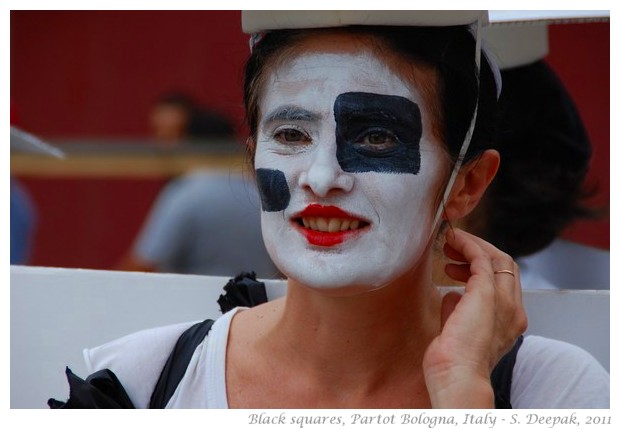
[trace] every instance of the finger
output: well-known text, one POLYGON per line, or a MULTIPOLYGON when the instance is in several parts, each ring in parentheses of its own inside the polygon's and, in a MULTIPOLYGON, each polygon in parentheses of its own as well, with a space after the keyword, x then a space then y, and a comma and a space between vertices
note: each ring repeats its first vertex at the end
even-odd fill
POLYGON ((450 263, 445 265, 445 273, 452 279, 461 282, 466 283, 471 276, 471 273, 469 264, 452 264, 450 263))
POLYGON ((491 261, 494 270, 494 274, 495 284, 499 287, 503 287, 504 290, 510 291, 510 295, 513 300, 514 298, 514 287, 517 281, 516 278, 514 261, 510 258, 508 259, 504 258, 500 260, 498 258, 491 261))
POLYGON ((504 260, 500 261, 496 260, 492 262, 495 272, 494 277, 496 288, 496 298, 497 318, 501 326, 503 326, 507 329, 511 328, 511 325, 517 309, 517 303, 515 297, 516 282, 514 262, 511 260, 508 262, 504 260))
MULTIPOLYGON (((499 349, 501 354, 505 353, 513 343, 513 339, 524 332, 527 327, 527 318, 522 301, 519 266, 510 258, 511 271, 514 275, 509 274, 506 272, 499 272, 495 275, 496 279, 496 316, 498 324, 507 333, 506 338, 511 340, 502 346, 502 342, 498 342, 499 349)), ((507 260, 497 261, 492 261, 495 267, 506 267, 507 260)), ((506 270, 503 268, 498 271, 506 270)))
POLYGON ((496 304, 498 308, 498 317, 504 323, 508 324, 512 322, 521 303, 516 294, 517 289, 520 289, 516 265, 512 257, 498 250, 491 250, 490 244, 487 248, 493 252, 492 260, 492 264, 494 271, 494 279, 496 287, 496 304))
POLYGON ((493 281, 496 286, 496 290, 500 295, 495 299, 502 308, 502 311, 510 313, 514 311, 515 303, 521 303, 521 297, 515 295, 520 287, 520 282, 516 277, 516 265, 512 257, 481 238, 461 230, 461 234, 470 239, 477 244, 490 258, 493 271, 493 281))
POLYGON ((521 335, 527 328, 528 324, 527 315, 523 304, 522 295, 522 289, 520 273, 520 269, 519 265, 515 261, 515 266, 516 284, 514 290, 515 297, 515 301, 518 306, 518 311, 515 322, 516 328, 521 335))
POLYGON ((459 229, 453 229, 451 232, 446 234, 446 241, 456 252, 460 253, 463 257, 470 265, 470 270, 472 277, 478 275, 493 283, 494 279, 493 274, 494 270, 489 255, 483 249, 476 240, 472 240, 473 236, 459 229))
POLYGON ((450 259, 455 261, 462 262, 467 262, 463 255, 457 251, 447 243, 445 243, 443 247, 444 254, 450 259))
POLYGON ((483 239, 467 232, 460 230, 461 233, 473 241, 491 258, 494 271, 503 270, 508 270, 514 273, 514 266, 515 264, 513 258, 490 243, 483 239))
POLYGON ((517 262, 514 263, 515 271, 514 269, 515 275, 515 285, 514 296, 516 301, 518 302, 522 302, 522 285, 521 283, 520 268, 517 262))

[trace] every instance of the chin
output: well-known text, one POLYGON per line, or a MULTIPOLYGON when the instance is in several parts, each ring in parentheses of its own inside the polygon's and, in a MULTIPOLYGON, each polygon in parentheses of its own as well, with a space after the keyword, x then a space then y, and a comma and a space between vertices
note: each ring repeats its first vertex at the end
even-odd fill
POLYGON ((398 276, 395 272, 394 276, 386 275, 386 271, 382 271, 382 275, 378 276, 376 271, 372 273, 357 272, 353 273, 348 273, 340 267, 340 269, 324 269, 308 270, 307 267, 297 269, 281 270, 289 279, 293 283, 327 296, 355 296, 374 291, 386 286, 398 276))
POLYGON ((294 236, 283 245, 284 239, 278 242, 266 240, 266 246, 272 259, 281 272, 289 279, 289 283, 310 289, 325 296, 353 296, 375 291, 396 282, 401 281, 403 276, 410 275, 425 253, 421 245, 404 244, 391 242, 391 247, 385 244, 386 240, 367 242, 348 247, 328 248, 308 248, 308 244, 294 236))
POLYGON ((327 296, 342 297, 347 297, 361 295, 378 289, 382 287, 381 285, 362 285, 334 284, 332 281, 328 284, 316 283, 310 284, 307 282, 300 283, 305 287, 311 289, 316 292, 327 296))

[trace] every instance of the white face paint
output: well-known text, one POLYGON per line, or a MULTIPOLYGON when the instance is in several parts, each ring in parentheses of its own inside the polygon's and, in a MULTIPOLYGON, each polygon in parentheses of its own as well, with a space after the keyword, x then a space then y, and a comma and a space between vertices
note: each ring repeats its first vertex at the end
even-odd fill
MULTIPOLYGON (((270 255, 283 273, 306 286, 341 293, 376 289, 413 270, 429 245, 439 190, 447 169, 445 154, 431 135, 430 118, 421 94, 405 79, 391 71, 381 60, 370 52, 312 53, 301 54, 272 71, 267 80, 261 100, 255 166, 257 170, 283 172, 290 192, 290 201, 277 209, 262 212, 263 237, 270 255), (419 143, 419 169, 418 174, 370 171, 345 173, 337 157, 336 124, 334 105, 338 96, 351 92, 402 97, 419 105, 422 122, 422 134, 419 143), (311 229, 338 231, 320 233, 311 229)), ((383 136, 365 136, 363 142, 384 142, 383 136)))

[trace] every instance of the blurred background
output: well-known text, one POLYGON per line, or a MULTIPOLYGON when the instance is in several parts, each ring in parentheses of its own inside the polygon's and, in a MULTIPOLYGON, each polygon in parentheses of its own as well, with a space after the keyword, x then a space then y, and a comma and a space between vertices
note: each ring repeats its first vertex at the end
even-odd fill
MULTIPOLYGON (((243 172, 246 129, 243 123, 242 68, 248 53, 248 37, 241 32, 239 11, 11 11, 11 123, 50 142, 65 152, 65 160, 17 152, 11 153, 11 176, 28 195, 36 217, 28 256, 19 263, 44 266, 114 269, 128 253, 159 193, 172 180, 193 169, 243 172)), ((594 149, 588 182, 597 191, 587 203, 606 212, 609 204, 609 122, 610 118, 609 73, 609 23, 551 25, 549 29, 550 55, 546 58, 571 93, 582 117, 594 149)), ((564 232, 563 238, 603 250, 610 249, 609 216, 574 223, 564 232)))

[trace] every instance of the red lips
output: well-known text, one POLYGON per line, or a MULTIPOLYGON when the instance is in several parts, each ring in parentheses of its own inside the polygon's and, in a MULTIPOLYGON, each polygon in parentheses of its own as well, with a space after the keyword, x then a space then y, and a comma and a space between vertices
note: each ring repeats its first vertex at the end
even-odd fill
POLYGON ((304 227, 301 221, 301 217, 313 217, 347 219, 360 222, 363 225, 368 223, 359 218, 348 213, 335 206, 324 206, 317 204, 310 204, 303 211, 296 215, 294 224, 297 228, 304 236, 310 244, 318 246, 329 247, 337 245, 349 238, 360 233, 362 229, 347 230, 343 231, 327 232, 319 231, 304 227))
POLYGON ((316 217, 333 218, 356 219, 360 219, 334 206, 324 206, 317 204, 309 204, 303 211, 296 216, 301 217, 316 217))

